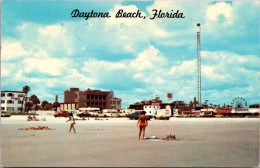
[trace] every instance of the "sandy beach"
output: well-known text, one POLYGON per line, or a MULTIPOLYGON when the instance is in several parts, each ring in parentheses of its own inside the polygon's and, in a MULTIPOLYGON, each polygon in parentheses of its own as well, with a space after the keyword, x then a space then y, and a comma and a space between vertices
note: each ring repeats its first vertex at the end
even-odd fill
POLYGON ((146 136, 158 136, 160 140, 138 140, 138 128, 136 125, 136 120, 130 120, 126 118, 110 118, 107 120, 95 120, 92 118, 86 121, 77 121, 75 126, 77 133, 68 133, 69 123, 66 123, 67 118, 55 118, 52 116, 46 116, 46 121, 26 121, 26 116, 12 116, 9 118, 1 118, 1 165, 8 167, 96 167, 199 167, 255 167, 259 165, 259 118, 172 118, 168 121, 164 120, 151 120, 146 130, 146 136), (31 127, 32 126, 47 126, 53 130, 18 130, 21 128, 31 127), (170 134, 175 135, 178 140, 167 141, 161 139, 170 134))

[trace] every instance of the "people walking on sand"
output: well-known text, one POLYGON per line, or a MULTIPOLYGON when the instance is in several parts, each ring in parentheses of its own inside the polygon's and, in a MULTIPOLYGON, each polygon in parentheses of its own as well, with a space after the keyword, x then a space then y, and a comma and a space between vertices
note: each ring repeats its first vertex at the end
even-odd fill
POLYGON ((75 125, 75 121, 72 113, 70 113, 69 118, 66 122, 70 121, 70 125, 69 132, 69 134, 72 128, 75 134, 76 133, 74 125, 75 125))
POLYGON ((142 138, 144 141, 145 131, 146 126, 148 126, 148 122, 146 116, 145 115, 145 111, 142 111, 141 115, 138 120, 137 123, 137 128, 139 123, 139 141, 142 133, 142 138))

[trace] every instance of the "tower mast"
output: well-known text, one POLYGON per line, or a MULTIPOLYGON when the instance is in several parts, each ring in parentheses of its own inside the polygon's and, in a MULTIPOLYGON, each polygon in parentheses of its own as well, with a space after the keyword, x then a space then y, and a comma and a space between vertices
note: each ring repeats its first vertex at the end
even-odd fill
POLYGON ((197 64, 198 62, 197 66, 198 70, 198 105, 201 106, 201 64, 200 49, 200 23, 197 23, 197 32, 196 30, 197 34, 197 55, 198 59, 197 64))

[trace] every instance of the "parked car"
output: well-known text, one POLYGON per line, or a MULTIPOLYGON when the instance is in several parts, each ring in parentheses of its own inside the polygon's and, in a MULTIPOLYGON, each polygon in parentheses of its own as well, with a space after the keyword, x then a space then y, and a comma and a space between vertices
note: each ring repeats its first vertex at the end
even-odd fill
POLYGON ((54 117, 69 117, 70 113, 71 112, 67 111, 64 110, 60 112, 56 112, 54 115, 54 117))
POLYGON ((84 108, 79 108, 77 116, 80 117, 92 117, 90 116, 97 117, 98 115, 99 110, 100 112, 99 108, 86 107, 88 108, 82 107, 84 108))
POLYGON ((215 117, 220 118, 225 116, 221 114, 216 114, 215 117))
MULTIPOLYGON (((141 115, 141 111, 137 111, 139 112, 129 113, 131 114, 127 114, 124 116, 130 119, 137 119, 135 120, 139 119, 140 115, 141 115)), ((147 120, 149 120, 154 117, 150 116, 146 116, 147 120)))
POLYGON ((10 117, 12 115, 10 113, 3 111, 1 113, 1 117, 10 117))
POLYGON ((119 117, 119 112, 115 109, 103 109, 102 112, 105 118, 106 117, 119 117))

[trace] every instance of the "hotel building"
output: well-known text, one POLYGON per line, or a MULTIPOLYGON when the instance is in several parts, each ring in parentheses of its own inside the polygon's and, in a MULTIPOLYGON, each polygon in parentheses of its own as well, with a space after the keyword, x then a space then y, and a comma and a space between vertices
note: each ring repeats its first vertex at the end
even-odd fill
POLYGON ((70 90, 68 90, 64 91, 64 103, 60 103, 60 109, 57 110, 65 110, 78 109, 84 107, 94 107, 102 109, 113 109, 120 110, 121 108, 121 99, 114 97, 114 93, 112 90, 110 91, 92 90, 88 89, 84 91, 80 91, 79 88, 70 88, 70 90))
MULTIPOLYGON (((14 112, 21 112, 22 106, 23 104, 23 111, 25 108, 25 99, 24 99, 26 94, 24 93, 26 92, 16 91, 1 91, 1 111, 14 112)), ((29 97, 28 99, 27 103, 29 101, 29 97)))

